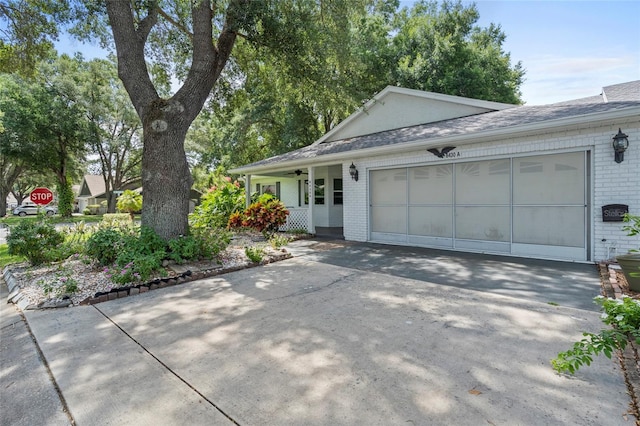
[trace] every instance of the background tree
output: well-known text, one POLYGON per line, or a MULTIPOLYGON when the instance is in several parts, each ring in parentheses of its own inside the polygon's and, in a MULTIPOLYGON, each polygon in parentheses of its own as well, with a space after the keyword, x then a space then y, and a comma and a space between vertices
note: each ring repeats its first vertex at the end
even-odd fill
MULTIPOLYGON (((6 75, 0 81, 0 109, 5 115, 3 119, 5 131, 0 137, 0 153, 16 161, 21 161, 32 169, 51 172, 56 178, 58 195, 68 190, 70 175, 76 174, 79 163, 83 158, 86 140, 89 136, 86 116, 86 112, 77 98, 75 90, 79 85, 78 81, 74 81, 72 73, 66 72, 71 58, 63 57, 49 66, 42 74, 50 79, 36 83, 30 83, 16 76, 6 75)), ((61 213, 71 212, 71 206, 59 206, 61 213)))
POLYGON ((10 191, 19 205, 29 196, 32 190, 39 186, 42 186, 52 188, 56 187, 56 180, 53 175, 53 174, 47 171, 44 172, 29 168, 28 166, 24 166, 20 175, 13 183, 10 191))
POLYGON ((107 198, 107 212, 114 212, 116 207, 116 197, 114 191, 122 190, 126 185, 140 179, 141 172, 140 168, 142 152, 141 124, 128 96, 117 76, 116 64, 110 60, 97 59, 83 64, 79 72, 84 73, 82 92, 82 98, 86 105, 92 136, 89 142, 91 152, 97 155, 97 172, 103 176, 107 198))
POLYGON ((0 28, 0 72, 17 73, 26 76, 33 76, 37 69, 36 64, 41 60, 49 57, 53 53, 53 41, 58 39, 58 28, 59 24, 67 21, 70 17, 67 1, 63 0, 0 0, 0 19, 5 22, 0 28))
POLYGON ((0 155, 0 217, 4 217, 7 213, 7 198, 16 180, 20 175, 22 173, 23 167, 21 163, 13 161, 9 158, 1 154, 0 155))
POLYGON ((499 26, 492 24, 487 28, 481 28, 475 25, 479 18, 479 13, 475 5, 465 6, 459 1, 455 2, 445 1, 441 3, 423 1, 417 3, 410 9, 403 9, 396 17, 394 25, 395 35, 392 39, 395 65, 391 72, 394 85, 466 97, 516 104, 521 102, 519 89, 524 73, 520 63, 512 67, 510 63, 510 55, 502 50, 502 45, 506 37, 499 26))

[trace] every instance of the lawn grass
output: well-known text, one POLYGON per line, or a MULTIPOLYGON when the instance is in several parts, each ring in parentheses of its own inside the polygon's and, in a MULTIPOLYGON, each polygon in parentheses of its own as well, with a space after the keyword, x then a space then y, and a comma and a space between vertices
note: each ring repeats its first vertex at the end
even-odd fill
MULTIPOLYGON (((62 217, 58 215, 53 215, 55 216, 47 217, 50 223, 54 224, 59 223, 75 223, 79 222, 90 223, 96 223, 102 221, 103 217, 102 215, 83 215, 68 217, 62 217)), ((7 226, 13 226, 18 224, 22 221, 35 221, 39 218, 35 215, 30 216, 23 217, 17 216, 7 216, 0 219, 0 224, 3 224, 7 226)))
POLYGON ((18 263, 27 260, 21 256, 10 255, 8 252, 8 244, 0 244, 0 269, 2 269, 6 266, 13 263, 18 263))

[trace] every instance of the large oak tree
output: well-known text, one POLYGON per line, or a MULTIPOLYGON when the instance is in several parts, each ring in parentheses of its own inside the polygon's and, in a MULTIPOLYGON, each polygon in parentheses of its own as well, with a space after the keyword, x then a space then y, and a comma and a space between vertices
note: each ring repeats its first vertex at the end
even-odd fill
POLYGON ((230 57, 237 38, 242 37, 253 44, 260 45, 265 53, 280 55, 286 62, 301 61, 300 55, 309 27, 317 28, 321 26, 339 38, 349 31, 344 22, 350 9, 363 9, 363 1, 345 0, 322 1, 300 0, 279 1, 259 0, 197 0, 189 2, 106 0, 106 9, 117 53, 119 75, 142 122, 144 139, 142 170, 144 201, 142 212, 142 224, 150 227, 166 239, 187 233, 189 197, 192 180, 184 149, 185 136, 191 124, 200 112, 230 57), (157 67, 150 65, 145 53, 171 52, 169 56, 175 65, 171 71, 182 79, 182 84, 172 97, 164 98, 159 94, 152 77, 157 75, 157 67))

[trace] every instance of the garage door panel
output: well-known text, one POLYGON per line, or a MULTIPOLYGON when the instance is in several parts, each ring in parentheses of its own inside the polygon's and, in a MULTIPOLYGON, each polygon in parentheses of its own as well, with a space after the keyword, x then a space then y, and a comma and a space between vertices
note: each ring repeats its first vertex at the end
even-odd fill
POLYGON ((584 204, 585 198, 585 164, 583 152, 578 152, 518 158, 514 159, 513 172, 514 204, 584 204))
POLYGON ((452 206, 409 206, 409 235, 451 238, 453 235, 452 206))
POLYGON ((464 207, 456 206, 456 239, 463 239, 490 241, 509 242, 511 231, 511 210, 509 206, 495 207, 491 206, 473 207, 464 207))
POLYGON ((407 203, 407 173, 406 169, 390 169, 388 170, 380 170, 372 171, 370 175, 371 183, 371 203, 374 205, 394 205, 407 203))
POLYGON ((460 163, 456 165, 456 204, 510 204, 510 159, 505 160, 470 162, 460 163))
POLYGON ((371 206, 371 228, 372 232, 389 233, 396 233, 407 234, 407 206, 371 206))
POLYGON ((452 164, 434 166, 416 167, 409 169, 409 204, 452 204, 453 198, 453 168, 452 164))
POLYGON ((571 207, 530 206, 514 207, 513 243, 518 243, 585 248, 585 222, 584 207, 580 206, 571 207))

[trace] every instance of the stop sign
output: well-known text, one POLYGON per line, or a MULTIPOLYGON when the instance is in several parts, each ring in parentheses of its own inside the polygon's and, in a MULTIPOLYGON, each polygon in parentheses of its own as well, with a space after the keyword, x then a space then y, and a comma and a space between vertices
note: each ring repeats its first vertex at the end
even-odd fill
POLYGON ((53 201, 53 195, 52 191, 47 188, 43 187, 38 187, 31 192, 30 197, 33 202, 38 205, 47 205, 53 201))

